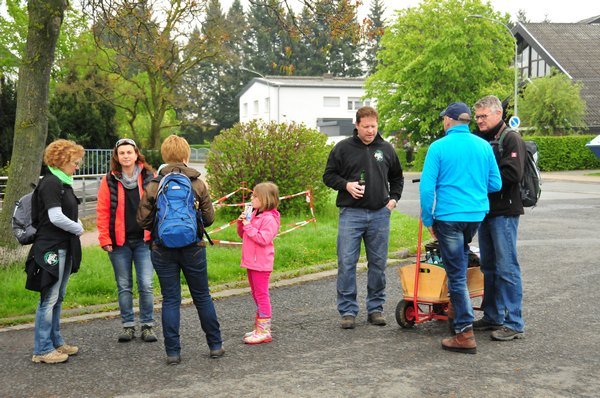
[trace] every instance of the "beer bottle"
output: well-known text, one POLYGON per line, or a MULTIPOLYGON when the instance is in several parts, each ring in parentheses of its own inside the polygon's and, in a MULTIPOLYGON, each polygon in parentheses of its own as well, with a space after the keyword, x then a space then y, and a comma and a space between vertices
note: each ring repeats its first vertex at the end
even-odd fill
POLYGON ((362 186, 365 186, 366 182, 366 173, 364 169, 362 171, 361 169, 360 177, 358 181, 358 184, 362 186))

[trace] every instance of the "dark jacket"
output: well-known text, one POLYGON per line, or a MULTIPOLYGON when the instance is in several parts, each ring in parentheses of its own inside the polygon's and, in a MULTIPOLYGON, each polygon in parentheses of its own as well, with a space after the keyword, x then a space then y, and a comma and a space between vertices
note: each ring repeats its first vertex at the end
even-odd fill
POLYGON ((374 141, 368 145, 364 144, 359 138, 355 129, 354 135, 339 142, 332 150, 329 156, 323 177, 324 183, 329 187, 338 191, 336 203, 337 207, 351 207, 375 210, 381 209, 392 199, 399 200, 403 190, 403 172, 397 155, 392 145, 384 140, 378 133, 374 141), (365 195, 359 199, 354 199, 346 189, 346 183, 354 181, 358 181, 362 170, 366 173, 365 195))
POLYGON ((32 220, 37 229, 35 240, 30 250, 26 263, 26 270, 27 275, 26 288, 30 290, 43 292, 44 289, 54 284, 58 279, 58 249, 67 249, 67 262, 71 262, 71 273, 77 273, 81 260, 81 247, 79 237, 57 227, 49 221, 48 209, 60 206, 63 213, 72 220, 76 222, 78 218, 78 201, 71 186, 63 183, 55 176, 48 171, 37 187, 32 204, 32 220))
POLYGON ((526 149, 525 144, 519 133, 512 130, 502 121, 500 124, 487 133, 479 133, 480 136, 488 141, 492 145, 499 167, 502 180, 502 189, 498 192, 488 194, 490 205, 490 211, 487 216, 488 218, 500 216, 516 216, 524 214, 523 207, 520 196, 519 184, 523 177, 526 157, 526 149), (502 142, 502 154, 500 151, 498 141, 502 133, 505 135, 502 142))
MULTIPOLYGON (((195 192, 201 211, 203 224, 206 228, 214 223, 214 208, 211 202, 207 186, 200 178, 200 172, 182 163, 167 164, 159 171, 159 175, 163 176, 176 169, 187 176, 192 182, 192 186, 195 192)), ((139 205, 136 218, 139 225, 142 229, 152 231, 154 224, 156 209, 155 205, 159 182, 157 178, 148 183, 139 205)), ((153 235, 152 239, 156 238, 153 235)))

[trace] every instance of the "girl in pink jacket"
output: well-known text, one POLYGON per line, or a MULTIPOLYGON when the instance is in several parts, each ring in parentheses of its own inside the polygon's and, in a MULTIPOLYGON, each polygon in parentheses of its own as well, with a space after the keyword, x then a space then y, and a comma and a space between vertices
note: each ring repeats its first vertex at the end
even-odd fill
POLYGON ((245 334, 243 339, 246 344, 258 344, 272 341, 271 330, 271 308, 269 292, 269 278, 273 269, 274 257, 274 249, 273 240, 277 234, 280 224, 280 215, 277 209, 279 198, 278 187, 269 181, 255 186, 251 199, 252 211, 242 213, 238 219, 237 226, 238 235, 242 238, 242 252, 241 267, 246 268, 252 295, 257 307, 254 331, 245 334))

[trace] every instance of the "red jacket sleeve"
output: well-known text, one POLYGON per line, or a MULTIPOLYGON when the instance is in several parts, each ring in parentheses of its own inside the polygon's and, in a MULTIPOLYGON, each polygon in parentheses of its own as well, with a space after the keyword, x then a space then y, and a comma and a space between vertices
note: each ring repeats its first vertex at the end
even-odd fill
POLYGON ((96 212, 97 210, 97 218, 96 222, 99 236, 98 237, 100 246, 112 245, 113 243, 110 237, 109 229, 110 217, 110 192, 106 178, 106 176, 104 176, 101 181, 98 192, 97 205, 96 212))

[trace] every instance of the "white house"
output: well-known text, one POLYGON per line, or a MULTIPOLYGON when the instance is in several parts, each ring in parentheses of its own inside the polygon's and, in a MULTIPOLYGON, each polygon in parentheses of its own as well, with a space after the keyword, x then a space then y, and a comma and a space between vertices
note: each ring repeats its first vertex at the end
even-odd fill
POLYGON ((268 76, 252 79, 240 92, 239 96, 240 122, 246 122, 256 119, 261 119, 266 121, 303 123, 309 127, 317 129, 330 137, 352 135, 355 112, 360 106, 372 104, 373 100, 363 100, 364 92, 364 78, 344 78, 325 75, 321 77, 278 76, 268 76))

